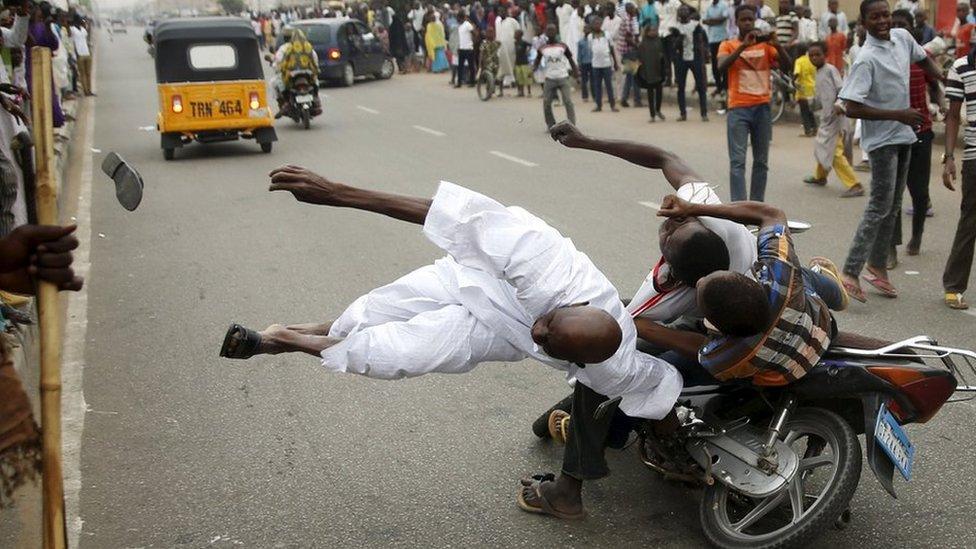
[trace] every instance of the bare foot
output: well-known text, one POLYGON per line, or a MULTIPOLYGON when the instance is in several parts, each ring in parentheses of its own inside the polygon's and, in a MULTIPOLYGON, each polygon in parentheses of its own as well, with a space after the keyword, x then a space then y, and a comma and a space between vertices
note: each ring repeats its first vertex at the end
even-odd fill
POLYGON ((305 323, 301 324, 288 325, 286 329, 306 335, 312 335, 325 336, 329 333, 332 323, 305 323))

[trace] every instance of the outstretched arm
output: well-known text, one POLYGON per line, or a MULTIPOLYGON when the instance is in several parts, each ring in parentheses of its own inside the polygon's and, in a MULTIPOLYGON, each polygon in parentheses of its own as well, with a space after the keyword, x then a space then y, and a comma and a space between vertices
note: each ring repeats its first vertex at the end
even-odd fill
POLYGON ((697 360, 699 350, 707 341, 707 337, 696 332, 670 328, 646 318, 636 317, 634 321, 638 336, 656 346, 676 352, 686 357, 697 360))
POLYGON ((274 191, 281 190, 291 192, 298 201, 312 204, 351 208, 374 212, 408 222, 423 225, 431 205, 431 199, 405 196, 353 187, 330 181, 302 167, 287 165, 270 172, 271 184, 269 190, 274 191))
POLYGON ((661 208, 658 212, 658 216, 667 217, 699 217, 704 216, 727 219, 738 223, 763 227, 779 224, 784 224, 788 221, 784 212, 778 208, 762 202, 741 201, 724 204, 706 204, 690 203, 679 198, 675 195, 668 195, 662 202, 661 208))
POLYGON ((652 145, 627 141, 605 140, 585 135, 571 123, 564 121, 554 126, 550 131, 552 138, 567 147, 586 149, 608 154, 647 168, 660 169, 672 187, 676 190, 686 183, 702 181, 701 177, 685 164, 683 160, 673 153, 652 145))

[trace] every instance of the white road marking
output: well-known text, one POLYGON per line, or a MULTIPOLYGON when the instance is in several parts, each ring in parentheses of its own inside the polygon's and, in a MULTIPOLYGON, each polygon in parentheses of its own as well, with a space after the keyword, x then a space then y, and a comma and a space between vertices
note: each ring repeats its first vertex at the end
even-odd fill
POLYGON ((418 130, 435 136, 440 137, 446 136, 446 134, 437 130, 423 126, 417 125, 413 125, 412 127, 418 130))
POLYGON ((361 105, 357 105, 356 108, 363 111, 373 114, 380 114, 380 111, 367 107, 361 105))
POLYGON ((905 274, 910 276, 919 275, 920 273, 919 271, 911 270, 907 270, 909 271, 905 271, 905 274))
MULTIPOLYGON (((82 437, 87 407, 83 392, 84 353, 87 335, 88 292, 86 284, 80 292, 68 292, 67 321, 64 333, 62 375, 62 437, 65 507, 69 547, 76 547, 84 524, 80 514, 81 471, 80 467, 82 437)), ((78 276, 87 277, 90 267, 92 177, 93 154, 85 154, 82 159, 77 212, 77 225, 76 236, 80 245, 74 252, 73 269, 78 276)), ((89 149, 94 153, 98 150, 90 147, 93 141, 96 105, 91 99, 85 119, 87 126, 78 149, 83 151, 89 149)))
POLYGON ((641 205, 645 206, 654 210, 658 210, 661 208, 660 204, 654 202, 648 201, 639 201, 638 203, 641 205))
POLYGON ((529 167, 537 167, 538 164, 517 157, 498 151, 491 150, 489 153, 496 156, 510 161, 516 163, 529 167))

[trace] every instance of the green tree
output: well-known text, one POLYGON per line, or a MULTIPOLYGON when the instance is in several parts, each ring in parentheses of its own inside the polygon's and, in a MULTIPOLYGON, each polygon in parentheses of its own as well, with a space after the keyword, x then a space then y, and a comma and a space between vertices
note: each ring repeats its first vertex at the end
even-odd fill
POLYGON ((217 3, 226 14, 233 15, 237 15, 245 11, 246 7, 244 0, 217 0, 217 3))

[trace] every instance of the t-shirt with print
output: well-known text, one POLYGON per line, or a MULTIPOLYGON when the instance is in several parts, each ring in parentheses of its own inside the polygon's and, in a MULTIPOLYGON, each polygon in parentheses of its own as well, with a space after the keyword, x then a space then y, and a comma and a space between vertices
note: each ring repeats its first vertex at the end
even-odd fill
POLYGON ((699 363, 718 380, 747 379, 760 386, 778 386, 787 384, 802 377, 817 364, 828 348, 837 330, 827 305, 820 297, 806 289, 799 260, 794 249, 790 232, 784 224, 762 227, 757 238, 758 259, 754 267, 754 277, 763 288, 768 298, 772 320, 767 328, 755 336, 739 337, 716 334, 699 351, 699 363))
MULTIPOLYGON (((660 322, 672 322, 680 317, 703 318, 698 309, 695 289, 673 280, 669 276, 670 267, 662 257, 651 269, 641 286, 634 295, 626 310, 633 316, 638 316, 660 322)), ((757 256, 756 238, 746 226, 726 219, 702 216, 698 218, 699 222, 722 239, 728 249, 731 271, 750 275, 757 256)), ((702 182, 690 182, 683 185, 677 190, 676 195, 687 202, 703 204, 721 204, 721 200, 708 183, 702 182)))
POLYGON ((544 45, 540 49, 540 53, 543 57, 544 69, 544 75, 546 79, 563 79, 569 76, 571 68, 569 62, 571 55, 566 45, 560 42, 557 42, 544 45))
POLYGON ((691 20, 685 23, 678 22, 674 27, 681 38, 680 47, 681 59, 684 61, 693 61, 695 57, 695 32, 701 26, 698 21, 691 20))
MULTIPOLYGON (((728 104, 729 108, 749 107, 769 103, 771 91, 771 68, 778 58, 778 54, 775 47, 763 41, 745 49, 728 69, 728 104)), ((730 55, 740 46, 741 41, 737 39, 722 42, 718 53, 719 57, 730 55)))
POLYGON ((966 56, 955 61, 948 72, 946 84, 945 95, 949 101, 958 101, 963 103, 961 116, 964 121, 964 146, 963 157, 964 161, 976 160, 976 69, 966 56))

